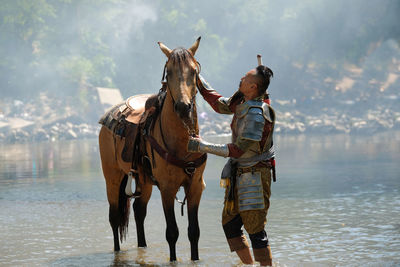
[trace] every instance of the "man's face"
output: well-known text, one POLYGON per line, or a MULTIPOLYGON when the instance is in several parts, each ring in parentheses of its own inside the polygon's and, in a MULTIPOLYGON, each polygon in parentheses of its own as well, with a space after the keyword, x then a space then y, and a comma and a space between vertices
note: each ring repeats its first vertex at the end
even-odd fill
POLYGON ((251 69, 253 70, 248 71, 241 79, 239 86, 239 91, 243 93, 246 96, 254 94, 257 90, 256 76, 256 69, 251 69))

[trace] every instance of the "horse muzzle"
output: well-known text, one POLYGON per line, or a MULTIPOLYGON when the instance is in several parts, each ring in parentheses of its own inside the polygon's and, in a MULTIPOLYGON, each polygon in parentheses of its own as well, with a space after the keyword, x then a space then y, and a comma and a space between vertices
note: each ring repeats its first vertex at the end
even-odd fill
POLYGON ((191 103, 185 104, 187 103, 181 102, 176 102, 174 106, 175 111, 181 119, 190 119, 192 115, 192 110, 193 108, 191 103))

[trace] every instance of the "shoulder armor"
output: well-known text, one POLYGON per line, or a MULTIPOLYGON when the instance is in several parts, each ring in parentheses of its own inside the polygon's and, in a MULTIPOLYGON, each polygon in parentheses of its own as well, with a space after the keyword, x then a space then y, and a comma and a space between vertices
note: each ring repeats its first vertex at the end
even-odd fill
POLYGON ((237 106, 236 113, 237 117, 240 118, 244 117, 248 112, 250 108, 258 108, 262 110, 262 114, 265 119, 270 122, 274 122, 275 120, 275 115, 274 111, 271 106, 266 103, 261 101, 249 100, 237 106))
POLYGON ((264 117, 269 121, 273 123, 275 123, 275 118, 276 120, 275 113, 275 112, 273 108, 269 105, 265 103, 265 105, 269 108, 265 109, 264 110, 264 115, 265 113, 264 117), (268 118, 266 117, 268 114, 268 118))
POLYGON ((238 136, 244 139, 252 140, 257 141, 261 141, 264 129, 265 122, 266 120, 271 123, 274 123, 275 119, 275 114, 273 109, 266 103, 262 101, 250 100, 237 106, 236 111, 236 115, 238 119, 238 136))
POLYGON ((261 141, 264 129, 265 120, 263 115, 263 111, 261 108, 257 107, 249 107, 248 110, 247 114, 243 116, 242 121, 243 119, 242 125, 243 127, 241 132, 241 136, 242 138, 256 141, 261 141))
POLYGON ((247 106, 244 110, 242 106, 239 111, 238 118, 238 136, 244 139, 252 140, 256 141, 260 141, 262 137, 264 128, 265 120, 263 115, 263 111, 261 107, 247 106))
POLYGON ((272 123, 275 122, 275 113, 272 107, 266 103, 263 103, 262 110, 263 108, 263 115, 266 120, 272 123))

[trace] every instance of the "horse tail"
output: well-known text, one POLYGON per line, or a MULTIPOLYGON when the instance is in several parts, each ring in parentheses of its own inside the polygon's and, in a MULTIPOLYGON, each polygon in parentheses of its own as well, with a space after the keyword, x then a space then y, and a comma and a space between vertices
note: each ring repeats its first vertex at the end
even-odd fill
POLYGON ((119 191, 119 205, 118 203, 119 229, 121 243, 125 239, 128 231, 129 220, 130 210, 130 199, 125 193, 125 188, 127 183, 128 177, 129 176, 125 175, 121 183, 119 191))

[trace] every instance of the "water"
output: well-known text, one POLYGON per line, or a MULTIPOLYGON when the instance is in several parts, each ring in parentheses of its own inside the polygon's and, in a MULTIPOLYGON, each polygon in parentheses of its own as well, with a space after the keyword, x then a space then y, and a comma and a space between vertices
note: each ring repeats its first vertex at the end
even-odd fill
MULTIPOLYGON (((267 225, 275 266, 400 266, 400 132, 391 132, 370 137, 344 136, 329 136, 319 137, 301 136, 276 138, 278 181, 271 186, 273 192, 267 225)), ((113 253, 112 233, 108 221, 108 207, 96 140, 30 144, 0 145, 0 266, 159 266, 168 265, 169 252, 165 236, 165 222, 158 190, 154 188, 145 224, 148 248, 137 248, 134 222, 132 213, 128 239, 121 246, 122 252, 113 253)), ((201 234, 199 246, 200 261, 192 263, 187 235, 187 217, 180 217, 180 205, 176 203, 176 212, 180 235, 177 245, 178 262, 173 266, 231 266, 240 265, 238 258, 229 252, 220 223, 223 198, 223 191, 219 186, 219 174, 226 159, 210 156, 205 173, 207 187, 203 195, 199 211, 201 234)), ((226 141, 222 138, 213 141, 226 141)), ((181 191, 178 196, 184 198, 181 191)))

